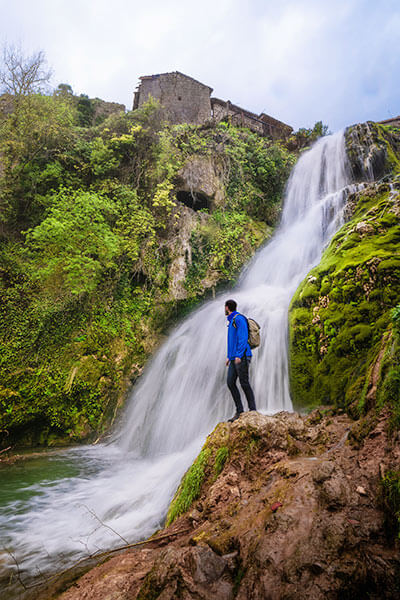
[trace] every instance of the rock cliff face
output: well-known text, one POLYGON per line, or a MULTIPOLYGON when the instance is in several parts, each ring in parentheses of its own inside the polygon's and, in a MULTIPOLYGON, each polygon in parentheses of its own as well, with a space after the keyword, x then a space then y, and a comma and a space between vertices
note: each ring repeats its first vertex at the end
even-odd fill
POLYGON ((157 598, 238 599, 291 599, 398 598, 400 566, 398 548, 387 527, 388 521, 382 508, 381 479, 400 459, 400 438, 388 439, 386 414, 370 416, 368 421, 355 423, 346 416, 317 410, 306 417, 285 413, 270 417, 249 412, 232 424, 220 423, 209 437, 197 460, 185 476, 170 509, 169 520, 174 519, 170 526, 154 535, 144 546, 127 551, 92 570, 61 596, 60 600, 157 598))
POLYGON ((400 131, 371 124, 364 124, 349 129, 346 135, 348 153, 355 182, 365 181, 365 185, 349 197, 346 209, 346 223, 335 236, 324 254, 320 263, 301 284, 292 302, 290 317, 290 361, 293 400, 298 407, 328 403, 358 411, 370 408, 378 398, 384 381, 384 364, 393 347, 391 311, 400 301, 400 131))

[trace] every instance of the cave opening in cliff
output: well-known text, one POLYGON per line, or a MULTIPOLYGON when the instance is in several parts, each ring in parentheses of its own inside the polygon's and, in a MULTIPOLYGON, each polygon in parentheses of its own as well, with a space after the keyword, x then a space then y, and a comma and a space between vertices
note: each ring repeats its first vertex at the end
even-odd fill
POLYGON ((199 192, 193 192, 181 190, 177 192, 176 197, 179 202, 181 202, 190 208, 194 210, 209 209, 210 205, 209 199, 206 195, 199 192))

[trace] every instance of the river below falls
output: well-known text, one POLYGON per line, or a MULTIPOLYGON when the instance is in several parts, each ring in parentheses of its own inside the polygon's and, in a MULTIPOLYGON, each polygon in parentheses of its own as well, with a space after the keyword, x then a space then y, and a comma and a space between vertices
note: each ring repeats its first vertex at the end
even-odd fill
POLYGON ((38 577, 68 567, 83 556, 89 556, 117 546, 146 538, 163 525, 170 500, 184 471, 190 464, 200 449, 203 440, 197 439, 188 451, 163 455, 149 459, 137 458, 113 445, 81 446, 65 449, 45 451, 18 459, 14 464, 4 465, 0 467, 0 529, 1 533, 0 568, 0 579, 6 579, 17 563, 21 573, 21 577, 27 584, 38 577))

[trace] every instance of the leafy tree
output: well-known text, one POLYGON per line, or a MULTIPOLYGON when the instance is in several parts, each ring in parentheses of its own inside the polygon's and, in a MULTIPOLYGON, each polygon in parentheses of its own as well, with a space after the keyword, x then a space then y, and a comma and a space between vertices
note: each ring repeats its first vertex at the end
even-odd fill
POLYGON ((80 126, 84 127, 88 127, 92 125, 93 118, 95 109, 89 97, 85 94, 81 94, 77 103, 78 118, 78 122, 80 126))
POLYGON ((319 122, 316 122, 312 130, 311 135, 313 137, 316 139, 325 136, 329 134, 329 129, 328 125, 324 125, 321 121, 317 121, 319 122))
POLYGON ((61 182, 60 159, 70 146, 74 137, 74 131, 72 127, 74 120, 74 110, 70 103, 60 98, 36 95, 21 96, 12 113, 0 122, 0 154, 2 158, 2 173, 0 179, 0 194, 2 201, 0 221, 7 222, 12 228, 18 224, 21 228, 30 226, 36 214, 42 210, 42 196, 48 192, 55 175, 57 181, 61 182))
POLYGON ((112 258, 118 253, 119 242, 111 227, 111 220, 116 214, 115 205, 105 197, 95 193, 79 190, 73 192, 63 188, 54 198, 54 204, 41 224, 27 232, 28 247, 37 257, 34 278, 41 281, 50 290, 58 294, 62 291, 75 295, 92 292, 96 287, 104 270, 113 266, 112 258))
POLYGON ((101 177, 112 174, 119 165, 119 161, 112 149, 107 143, 105 143, 101 137, 97 137, 91 142, 90 146, 91 150, 90 155, 90 163, 91 169, 95 177, 101 177))
POLYGON ((73 96, 73 92, 72 87, 68 84, 64 83, 60 83, 57 87, 54 92, 54 95, 57 96, 64 98, 72 98, 73 96))
POLYGON ((328 125, 324 125, 321 121, 317 121, 312 128, 301 128, 296 132, 292 135, 291 135, 286 144, 289 150, 299 150, 310 145, 318 139, 330 133, 328 125))
POLYGON ((154 278, 157 270, 160 266, 157 238, 157 230, 155 217, 149 209, 141 204, 136 192, 129 189, 128 187, 120 186, 117 194, 119 207, 119 216, 116 226, 116 232, 119 236, 122 261, 132 275, 142 274, 150 279, 154 278))

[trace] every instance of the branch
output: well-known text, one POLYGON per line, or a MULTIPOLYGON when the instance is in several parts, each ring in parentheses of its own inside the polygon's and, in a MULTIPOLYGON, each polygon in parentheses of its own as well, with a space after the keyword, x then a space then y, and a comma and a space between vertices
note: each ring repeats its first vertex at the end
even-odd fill
POLYGON ((125 544, 129 544, 129 542, 122 536, 110 526, 106 524, 98 517, 94 511, 84 504, 80 505, 83 506, 103 527, 107 528, 117 535, 125 544))
POLYGON ((18 581, 25 590, 29 589, 28 588, 23 581, 21 575, 21 573, 18 561, 17 560, 13 553, 9 550, 5 548, 2 549, 6 552, 6 553, 10 555, 14 562, 17 570, 17 579, 18 581))
POLYGON ((52 75, 52 70, 45 70, 46 61, 45 56, 43 51, 36 52, 30 56, 25 56, 21 48, 11 45, 5 45, 3 48, 3 66, 0 72, 0 83, 4 91, 10 93, 15 96, 24 96, 41 91, 42 85, 48 82, 52 75))
POLYGON ((173 532, 156 537, 154 537, 138 542, 129 544, 105 551, 92 554, 79 560, 69 567, 49 577, 44 579, 44 581, 28 585, 23 582, 20 575, 20 571, 18 563, 13 554, 9 550, 4 549, 13 559, 17 568, 17 579, 25 590, 30 590, 55 581, 62 576, 65 575, 83 563, 89 560, 104 558, 114 553, 130 549, 150 543, 157 542, 162 540, 168 538, 185 533, 188 533, 192 529, 184 529, 182 530, 173 532))

